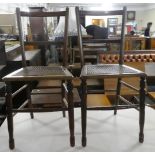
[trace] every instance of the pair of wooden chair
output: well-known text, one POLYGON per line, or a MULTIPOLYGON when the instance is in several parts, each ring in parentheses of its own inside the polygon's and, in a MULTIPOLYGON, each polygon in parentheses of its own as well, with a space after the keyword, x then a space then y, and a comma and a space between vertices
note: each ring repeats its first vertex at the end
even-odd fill
MULTIPOLYGON (((28 112, 31 114, 31 118, 33 118, 33 112, 43 112, 64 111, 68 111, 69 117, 70 141, 70 145, 73 146, 75 145, 74 131, 74 116, 73 93, 73 86, 72 81, 74 77, 67 69, 67 50, 68 34, 67 36, 68 28, 68 7, 66 11, 56 12, 22 12, 18 7, 16 11, 17 15, 17 20, 19 31, 20 41, 22 54, 23 64, 23 68, 20 69, 4 77, 3 79, 7 85, 6 106, 7 104, 7 117, 9 136, 9 143, 10 149, 14 149, 13 123, 13 114, 20 112, 28 112), (63 66, 26 66, 26 60, 24 51, 24 34, 23 34, 21 18, 22 16, 31 17, 58 17, 62 16, 65 17, 64 35, 63 40, 59 41, 36 41, 33 43, 40 45, 48 45, 53 44, 60 45, 62 50, 63 56, 63 66), (39 107, 34 105, 32 102, 31 95, 33 81, 41 81, 43 80, 57 80, 61 81, 61 85, 58 92, 53 91, 54 96, 59 93, 61 96, 61 100, 59 104, 50 105, 46 106, 39 105, 39 107), (26 88, 27 99, 18 109, 13 107, 13 98, 20 92, 24 90, 26 88), (19 81, 25 84, 21 88, 13 92, 12 88, 12 84, 19 81)), ((82 145, 86 147, 86 118, 87 110, 113 110, 116 115, 117 109, 132 108, 138 107, 140 113, 140 117, 139 121, 140 125, 140 130, 139 141, 143 142, 144 113, 145 107, 144 103, 145 95, 144 86, 145 74, 139 71, 127 66, 123 65, 123 55, 124 35, 125 19, 126 13, 126 9, 122 10, 105 12, 101 11, 80 11, 78 7, 76 7, 76 15, 78 35, 78 42, 81 61, 81 100, 81 107, 82 111, 81 115, 82 127, 82 145), (80 23, 80 16, 84 16, 87 15, 95 15, 99 16, 108 15, 122 15, 122 31, 120 39, 105 39, 89 40, 89 43, 102 43, 115 42, 120 44, 120 59, 119 64, 115 65, 85 65, 84 60, 84 50, 83 45, 87 43, 82 40, 82 35, 80 23), (114 77, 118 79, 116 91, 116 98, 114 106, 110 107, 96 107, 98 106, 88 107, 87 104, 87 98, 88 94, 87 87, 87 81, 90 79, 102 79, 110 77, 114 77), (137 91, 139 91, 140 95, 140 102, 136 105, 131 103, 122 97, 120 93, 121 85, 124 85, 137 91), (125 77, 140 77, 140 89, 138 90, 132 86, 125 83, 121 79, 125 77), (128 103, 128 105, 119 105, 120 100, 124 102, 128 103)), ((55 88, 50 86, 50 89, 55 88)))

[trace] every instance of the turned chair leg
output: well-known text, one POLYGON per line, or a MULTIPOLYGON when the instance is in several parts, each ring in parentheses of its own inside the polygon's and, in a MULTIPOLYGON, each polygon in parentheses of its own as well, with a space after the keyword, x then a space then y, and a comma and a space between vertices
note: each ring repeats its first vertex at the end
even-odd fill
POLYGON ((139 137, 139 142, 142 143, 143 143, 144 139, 144 131, 143 133, 144 128, 145 114, 145 88, 144 90, 145 86, 145 78, 143 77, 141 77, 140 84, 140 101, 139 105, 140 103, 139 118, 139 124, 140 128, 139 137))
POLYGON ((67 85, 68 91, 68 108, 69 122, 70 136, 70 144, 72 147, 75 146, 75 142, 74 129, 74 111, 73 98, 73 94, 72 89, 73 91, 73 86, 71 82, 72 81, 68 81, 67 85))

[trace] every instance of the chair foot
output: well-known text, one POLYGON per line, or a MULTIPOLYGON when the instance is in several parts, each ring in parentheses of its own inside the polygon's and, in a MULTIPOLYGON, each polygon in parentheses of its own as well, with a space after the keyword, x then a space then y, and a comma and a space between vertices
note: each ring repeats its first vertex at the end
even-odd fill
POLYGON ((86 137, 82 137, 82 146, 85 147, 86 145, 86 140, 87 142, 86 137))
POLYGON ((32 120, 34 118, 34 114, 32 113, 30 113, 30 116, 32 120))
POLYGON ((144 134, 139 134, 139 142, 142 143, 144 142, 144 134))
POLYGON ((117 113, 117 110, 114 110, 114 115, 118 114, 117 113))
POLYGON ((61 112, 63 113, 63 117, 66 117, 66 115, 65 111, 61 112))
POLYGON ((75 146, 75 137, 70 137, 70 146, 73 147, 75 146))
POLYGON ((14 139, 13 139, 9 141, 9 147, 11 150, 14 149, 15 145, 14 143, 14 139))

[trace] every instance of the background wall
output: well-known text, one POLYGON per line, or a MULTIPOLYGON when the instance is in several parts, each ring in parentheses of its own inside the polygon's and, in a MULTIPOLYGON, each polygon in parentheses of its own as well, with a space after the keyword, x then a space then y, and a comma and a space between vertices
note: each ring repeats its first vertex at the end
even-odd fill
MULTIPOLYGON (((103 9, 109 9, 108 7, 97 3, 56 3, 36 3, 32 4, 22 3, 1 3, 0 6, 0 25, 11 25, 15 26, 13 30, 15 33, 16 31, 16 26, 15 13, 15 9, 16 7, 20 7, 22 10, 27 11, 29 6, 43 6, 49 10, 63 7, 72 6, 79 6, 84 9, 91 9, 94 7, 99 7, 103 9)), ((155 32, 155 3, 119 3, 115 4, 112 4, 112 6, 110 6, 110 9, 122 9, 123 6, 127 6, 127 10, 130 11, 136 11, 136 19, 138 31, 144 29, 146 26, 147 22, 153 22, 153 24, 151 28, 151 31, 155 32)), ((86 21, 86 25, 87 25, 91 24, 92 18, 87 18, 86 21)), ((105 17, 105 26, 107 25, 107 17, 105 17)), ((120 18, 117 19, 119 19, 118 23, 120 23, 120 18)))
POLYGON ((0 29, 6 33, 11 34, 15 34, 16 30, 16 15, 14 14, 0 14, 0 29))
POLYGON ((136 18, 138 29, 142 29, 142 28, 146 27, 147 23, 148 22, 152 22, 153 24, 151 28, 151 31, 154 32, 155 32, 155 8, 153 9, 140 11, 136 11, 136 18))

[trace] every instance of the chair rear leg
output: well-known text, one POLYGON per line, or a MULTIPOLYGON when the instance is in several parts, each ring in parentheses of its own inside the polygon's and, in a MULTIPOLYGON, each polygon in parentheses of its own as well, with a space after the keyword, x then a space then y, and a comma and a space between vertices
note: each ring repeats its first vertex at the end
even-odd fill
MULTIPOLYGON (((26 91, 28 102, 28 107, 31 108, 33 107, 31 100, 31 84, 29 82, 27 87, 26 90, 26 91)), ((33 112, 30 112, 30 116, 32 120, 34 117, 34 116, 33 112)))
POLYGON ((116 97, 115 104, 114 115, 118 114, 117 113, 117 106, 119 102, 119 97, 121 89, 121 78, 118 78, 117 84, 116 97))
MULTIPOLYGON (((61 84, 61 93, 62 99, 61 104, 62 102, 62 107, 66 107, 65 106, 63 103, 63 99, 65 96, 65 90, 63 86, 63 83, 66 81, 63 80, 61 84)), ((66 114, 64 108, 62 112, 64 118, 65 116, 66 118, 66 114)))
POLYGON ((86 132, 86 126, 87 122, 86 124, 87 120, 87 109, 86 111, 87 105, 86 107, 87 99, 87 91, 86 80, 82 80, 81 87, 82 92, 81 97, 82 95, 81 110, 81 116, 82 130, 82 146, 85 147, 87 143, 86 132))
POLYGON ((67 85, 68 91, 68 108, 69 122, 70 136, 70 144, 72 147, 75 146, 75 142, 74 129, 74 111, 73 98, 73 94, 72 89, 73 91, 73 86, 71 82, 72 81, 68 81, 67 85))

